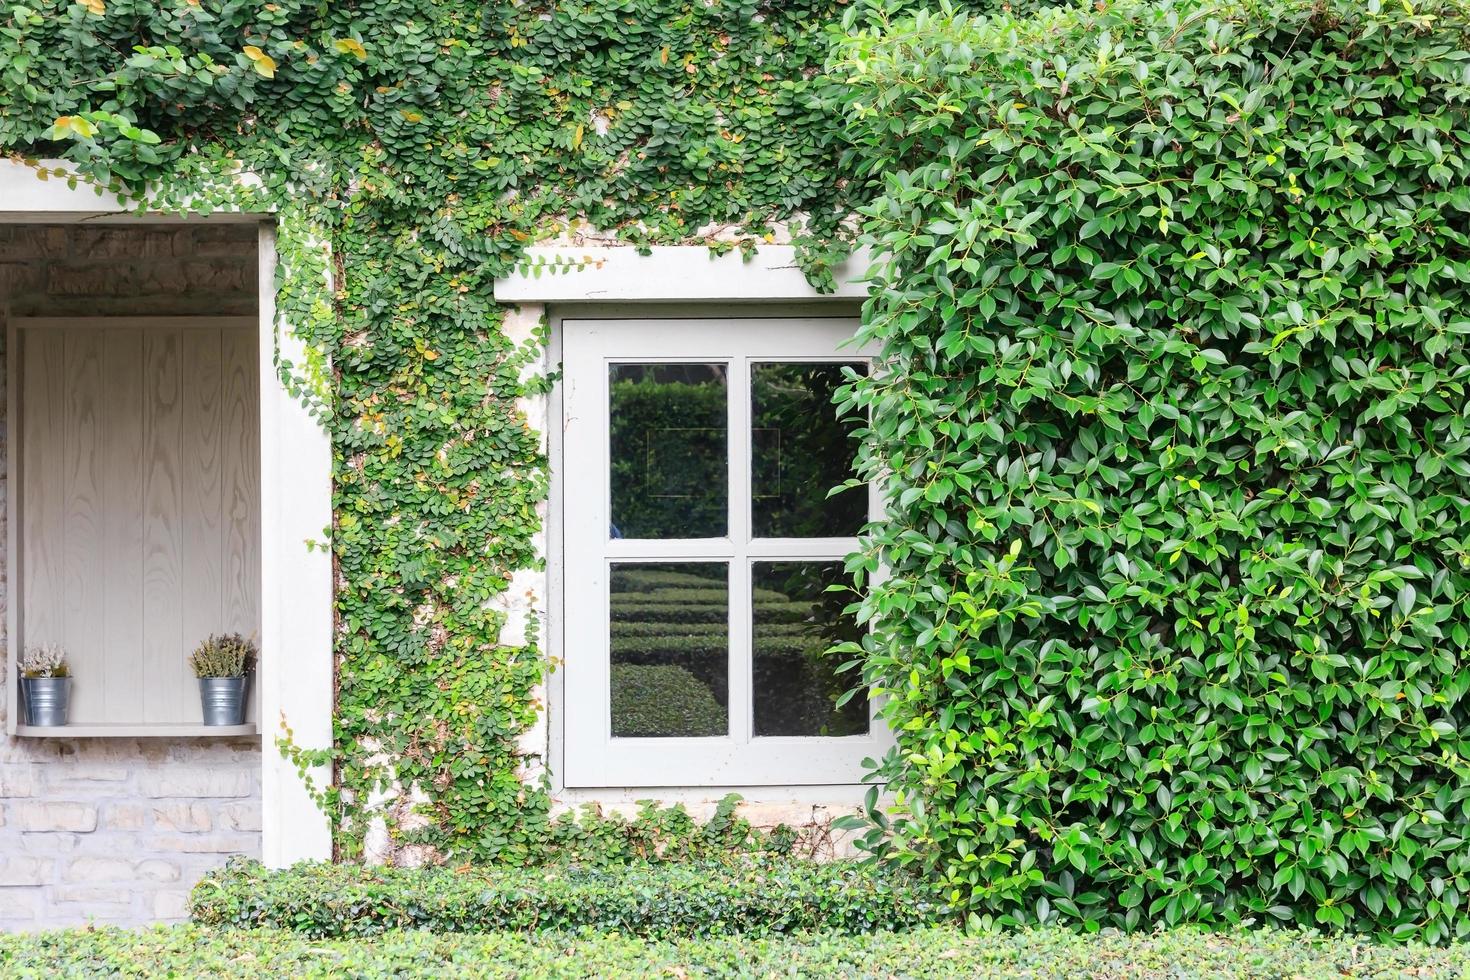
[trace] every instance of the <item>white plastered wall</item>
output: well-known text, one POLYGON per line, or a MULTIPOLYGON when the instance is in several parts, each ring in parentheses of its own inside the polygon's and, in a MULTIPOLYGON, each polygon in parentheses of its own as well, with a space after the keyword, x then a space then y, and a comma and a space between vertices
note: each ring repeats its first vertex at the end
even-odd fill
MULTIPOLYGON (((295 365, 304 363, 304 345, 287 324, 278 322, 275 304, 276 242, 274 226, 262 224, 260 240, 260 322, 262 601, 261 727, 262 731, 262 860, 271 867, 332 857, 329 817, 315 803, 302 776, 275 745, 284 734, 300 749, 319 749, 331 746, 334 708, 333 585, 329 543, 332 521, 330 435, 282 384, 271 351, 295 365)), ((305 775, 317 789, 330 785, 331 773, 324 767, 313 767, 305 775)))

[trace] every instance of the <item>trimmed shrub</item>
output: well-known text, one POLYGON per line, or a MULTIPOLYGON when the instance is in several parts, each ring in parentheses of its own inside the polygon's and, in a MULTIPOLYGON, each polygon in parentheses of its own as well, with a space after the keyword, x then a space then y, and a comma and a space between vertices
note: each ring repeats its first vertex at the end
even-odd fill
POLYGON ((192 918, 204 925, 284 928, 312 937, 368 935, 394 929, 425 929, 441 932, 519 931, 586 928, 647 937, 718 935, 731 932, 764 935, 818 929, 852 933, 908 928, 935 922, 943 910, 928 887, 902 876, 878 875, 853 864, 753 858, 733 863, 630 865, 618 868, 468 869, 404 869, 312 864, 271 872, 258 863, 238 859, 205 877, 192 892, 192 918))
POLYGON ((905 978, 1128 977, 1134 980, 1174 980, 1181 977, 1242 978, 1267 975, 1311 978, 1429 976, 1461 976, 1470 970, 1470 951, 1465 947, 1381 946, 1286 931, 1263 931, 1215 936, 1184 930, 1134 936, 1086 936, 1065 930, 1021 931, 968 937, 953 927, 856 936, 828 933, 766 938, 744 936, 656 942, 618 935, 547 933, 437 934, 425 931, 394 932, 372 937, 323 940, 275 930, 223 930, 181 925, 144 931, 105 928, 0 937, 0 970, 7 978, 51 978, 59 976, 306 977, 402 978, 455 976, 536 978, 719 977, 905 978))
POLYGON ((861 336, 882 346, 881 369, 843 393, 845 407, 870 419, 860 463, 863 477, 882 480, 889 517, 850 565, 864 590, 866 679, 888 692, 887 717, 900 742, 880 773, 900 796, 887 857, 932 876, 978 922, 1073 922, 1134 928, 1150 923, 1279 921, 1440 940, 1470 935, 1470 780, 1465 652, 1470 646, 1470 89, 1467 7, 1454 2, 1112 0, 1011 19, 940 12, 891 21, 855 10, 828 66, 857 172, 881 192, 863 214, 877 263, 861 336))

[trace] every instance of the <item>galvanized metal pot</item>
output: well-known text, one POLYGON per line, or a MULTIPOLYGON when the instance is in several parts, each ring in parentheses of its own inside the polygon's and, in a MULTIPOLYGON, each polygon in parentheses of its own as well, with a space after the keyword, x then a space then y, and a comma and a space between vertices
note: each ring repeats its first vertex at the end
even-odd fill
POLYGON ((37 677, 20 679, 21 694, 23 699, 25 723, 30 726, 43 727, 58 727, 67 725, 71 677, 37 677))
POLYGON ((204 726, 232 726, 244 724, 248 690, 249 676, 234 677, 198 677, 204 726))

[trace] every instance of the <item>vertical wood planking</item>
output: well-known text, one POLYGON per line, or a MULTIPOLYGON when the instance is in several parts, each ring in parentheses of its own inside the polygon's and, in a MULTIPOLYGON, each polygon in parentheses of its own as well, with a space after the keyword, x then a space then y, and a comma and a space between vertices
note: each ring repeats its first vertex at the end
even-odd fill
MULTIPOLYGON (((181 528, 181 627, 179 640, 181 655, 194 649, 208 635, 222 631, 224 547, 222 472, 221 332, 213 329, 184 330, 181 337, 182 399, 180 450, 181 528)), ((191 682, 179 709, 187 713, 192 705, 198 705, 197 686, 191 682)))
POLYGON ((64 548, 62 493, 65 457, 63 383, 64 347, 61 335, 28 333, 21 336, 22 358, 22 598, 25 648, 63 642, 63 581, 61 556, 64 548))
POLYGON ((166 724, 199 722, 198 689, 185 661, 189 650, 211 632, 260 633, 260 452, 257 340, 251 329, 195 323, 174 326, 165 319, 158 324, 40 326, 17 331, 18 415, 20 610, 24 644, 64 643, 74 668, 72 723, 166 724))
POLYGON ((183 711, 188 675, 185 650, 181 649, 181 589, 182 521, 180 497, 181 431, 180 329, 148 329, 143 332, 144 406, 143 623, 143 718, 149 722, 176 723, 196 720, 195 713, 183 711))
MULTIPOLYGON (((259 413, 257 343, 253 330, 224 330, 221 337, 222 363, 221 460, 223 476, 223 598, 222 629, 254 637, 258 643, 261 634, 260 613, 261 572, 260 542, 259 413)), ((258 691, 251 691, 250 710, 252 718, 257 718, 258 691)))
POLYGON ((62 585, 62 637, 74 677, 71 694, 72 708, 77 718, 100 718, 105 710, 106 635, 100 612, 104 588, 100 562, 103 545, 106 483, 99 471, 101 443, 98 397, 101 381, 102 336, 99 330, 81 329, 56 332, 54 339, 62 344, 65 378, 60 389, 63 410, 61 443, 63 464, 62 482, 52 489, 61 498, 64 542, 61 551, 62 585))
POLYGON ((105 431, 100 453, 106 504, 101 565, 105 588, 100 610, 107 643, 107 658, 101 682, 104 688, 105 708, 97 720, 78 714, 77 721, 137 722, 143 719, 143 627, 144 413, 143 334, 137 328, 103 329, 100 419, 105 431))

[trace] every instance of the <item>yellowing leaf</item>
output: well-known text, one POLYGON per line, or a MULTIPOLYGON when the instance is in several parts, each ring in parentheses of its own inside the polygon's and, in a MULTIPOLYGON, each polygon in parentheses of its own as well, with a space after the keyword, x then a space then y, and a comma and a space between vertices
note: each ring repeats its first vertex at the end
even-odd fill
POLYGON ((53 128, 59 137, 64 131, 84 138, 90 138, 96 134, 96 128, 91 122, 80 116, 60 116, 53 123, 53 128))
POLYGON ((575 150, 580 148, 584 135, 585 128, 583 124, 579 124, 575 129, 572 140, 572 148, 575 150))
POLYGON ((365 60, 367 55, 365 48, 360 41, 350 38, 335 41, 334 46, 336 50, 342 53, 352 54, 359 60, 365 60))
POLYGON ((273 78, 277 64, 272 58, 264 53, 258 46, 248 45, 243 48, 244 55, 251 61, 255 71, 260 75, 266 78, 273 78))
POLYGON ((98 16, 105 16, 106 9, 104 0, 78 0, 91 14, 98 16))
POLYGON ((668 62, 669 56, 669 46, 665 46, 661 49, 660 56, 660 64, 665 66, 668 62))

